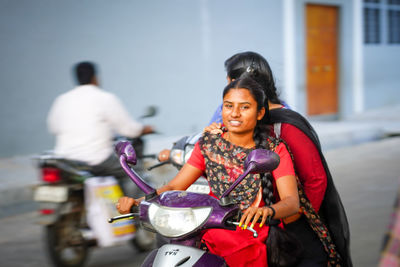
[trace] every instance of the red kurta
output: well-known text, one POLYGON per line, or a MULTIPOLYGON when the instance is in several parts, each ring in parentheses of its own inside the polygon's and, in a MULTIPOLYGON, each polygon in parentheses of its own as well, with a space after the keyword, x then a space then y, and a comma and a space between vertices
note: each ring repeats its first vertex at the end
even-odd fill
MULTIPOLYGON (((275 180, 281 177, 289 175, 295 175, 293 164, 289 153, 286 148, 286 146, 281 142, 276 148, 275 152, 279 155, 280 159, 280 164, 276 169, 271 172, 275 180)), ((205 171, 206 166, 205 165, 205 161, 203 156, 200 150, 199 143, 197 142, 189 159, 187 163, 200 170, 205 171)))
MULTIPOLYGON (((223 257, 229 266, 234 267, 267 266, 267 255, 266 240, 268 236, 269 227, 264 225, 261 229, 257 223, 254 228, 258 233, 258 237, 254 239, 252 232, 237 227, 236 231, 232 231, 223 229, 210 229, 204 234, 203 239, 210 251, 210 252, 223 257)), ((272 173, 275 181, 281 177, 289 175, 295 175, 294 169, 290 155, 287 150, 285 145, 281 143, 277 146, 275 151, 280 157, 280 164, 272 173)), ((195 147, 189 160, 187 163, 201 170, 205 171, 205 160, 200 149, 199 143, 196 143, 195 147)), ((261 202, 259 206, 263 206, 265 204, 261 202)))
POLYGON ((327 185, 327 177, 318 151, 314 143, 300 130, 291 124, 283 123, 281 125, 281 138, 286 141, 294 157, 294 165, 306 195, 316 212, 318 213, 319 209, 324 198, 325 192, 327 185))

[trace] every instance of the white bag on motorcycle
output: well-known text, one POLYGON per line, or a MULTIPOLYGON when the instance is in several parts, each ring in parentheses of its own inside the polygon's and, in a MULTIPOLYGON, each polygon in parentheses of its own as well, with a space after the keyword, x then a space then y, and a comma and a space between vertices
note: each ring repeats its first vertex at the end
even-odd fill
POLYGON ((93 177, 85 180, 85 202, 87 213, 87 221, 89 226, 93 231, 99 246, 103 247, 112 246, 132 238, 135 231, 135 226, 133 220, 126 219, 117 221, 112 224, 108 223, 108 219, 115 216, 120 215, 115 206, 119 198, 123 196, 122 191, 117 181, 114 177, 108 176, 110 177, 93 177))

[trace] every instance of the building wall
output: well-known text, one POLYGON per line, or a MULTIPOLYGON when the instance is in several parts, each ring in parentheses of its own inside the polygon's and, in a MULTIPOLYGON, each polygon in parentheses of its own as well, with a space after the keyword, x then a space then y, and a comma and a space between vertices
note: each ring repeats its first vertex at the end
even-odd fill
POLYGON ((153 138, 190 133, 204 128, 221 99, 221 93, 226 82, 223 61, 235 53, 250 50, 261 53, 268 59, 275 74, 279 86, 282 82, 282 5, 280 0, 221 0, 217 1, 207 0, 157 0, 143 1, 121 0, 116 1, 98 0, 79 1, 23 0, 0 0, 0 79, 1 83, 0 114, 1 130, 0 157, 40 152, 53 147, 53 139, 47 132, 45 119, 54 97, 74 87, 71 71, 72 65, 81 60, 90 60, 98 63, 100 71, 99 76, 102 87, 120 97, 130 113, 136 118, 149 105, 157 105, 160 115, 145 122, 155 125, 161 134, 153 138))
POLYGON ((400 104, 400 70, 399 66, 400 58, 400 46, 385 47, 386 45, 372 47, 366 46, 364 49, 364 77, 365 99, 365 108, 370 109, 379 108, 387 106, 396 105, 400 104))
MULTIPOLYGON (((364 4, 364 7, 371 7, 378 8, 380 12, 379 25, 379 34, 380 39, 379 43, 372 43, 364 44, 363 54, 364 64, 365 108, 377 108, 400 103, 400 68, 398 67, 400 60, 400 43, 394 44, 389 44, 389 40, 388 35, 389 31, 388 14, 388 9, 400 11, 400 5, 388 5, 388 0, 382 1, 378 4, 364 4)), ((400 34, 398 28, 398 34, 400 34)))
MULTIPOLYGON (((297 102, 296 107, 301 113, 305 114, 306 108, 306 92, 305 67, 306 63, 305 52, 305 7, 307 3, 326 5, 333 5, 339 7, 339 14, 338 59, 340 71, 339 74, 339 111, 338 118, 345 118, 353 115, 355 111, 354 106, 356 96, 354 90, 354 50, 353 43, 355 40, 355 30, 363 31, 364 27, 354 29, 354 19, 353 1, 337 0, 303 0, 299 1, 295 1, 296 5, 296 66, 297 70, 296 83, 297 102)), ((381 108, 390 105, 395 105, 400 103, 400 95, 399 91, 400 77, 400 71, 397 66, 400 61, 400 44, 387 44, 387 18, 386 11, 387 9, 386 0, 382 0, 379 5, 382 11, 381 20, 381 43, 377 44, 360 44, 360 49, 362 49, 362 78, 363 82, 362 86, 363 94, 361 101, 362 102, 364 111, 377 108, 381 108)), ((360 5, 364 7, 362 0, 360 5)))
MULTIPOLYGON (((53 147, 53 139, 47 132, 45 120, 49 108, 54 98, 74 86, 71 71, 72 65, 81 60, 92 60, 100 66, 100 81, 103 88, 118 95, 134 117, 138 117, 148 104, 159 107, 159 115, 145 122, 156 126, 161 135, 150 137, 155 138, 191 133, 201 130, 207 123, 221 99, 221 92, 226 83, 223 62, 234 53, 251 50, 258 52, 267 58, 274 72, 278 88, 285 99, 283 74, 284 68, 283 34, 285 19, 283 15, 283 0, 221 0, 217 1, 207 0, 159 0, 141 1, 121 0, 112 2, 104 0, 71 1, 31 0, 0 0, 0 79, 1 83, 0 112, 1 131, 0 148, 0 157, 30 153, 36 153, 53 147)), ((339 117, 344 118, 354 113, 353 70, 353 1, 341 0, 288 0, 293 2, 295 18, 295 108, 304 114, 306 106, 305 83, 305 47, 304 16, 306 3, 315 3, 338 6, 340 19, 339 32, 339 117)), ((363 45, 364 106, 366 110, 400 103, 398 88, 400 74, 396 65, 400 58, 400 46, 384 43, 376 45, 363 45)))

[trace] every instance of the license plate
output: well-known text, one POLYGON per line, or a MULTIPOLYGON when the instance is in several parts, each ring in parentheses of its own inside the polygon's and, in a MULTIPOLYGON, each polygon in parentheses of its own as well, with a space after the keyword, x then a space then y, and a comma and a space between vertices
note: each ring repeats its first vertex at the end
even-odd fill
POLYGON ((68 188, 64 186, 40 186, 38 187, 37 187, 34 193, 34 200, 38 202, 53 202, 58 203, 65 202, 68 198, 68 188))

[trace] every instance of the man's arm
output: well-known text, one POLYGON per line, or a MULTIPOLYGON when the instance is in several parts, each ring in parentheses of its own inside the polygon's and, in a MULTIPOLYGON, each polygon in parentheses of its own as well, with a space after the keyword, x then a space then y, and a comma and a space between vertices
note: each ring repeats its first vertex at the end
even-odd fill
POLYGON ((131 118, 131 117, 122 104, 122 102, 114 95, 110 94, 107 100, 106 107, 106 117, 108 121, 112 126, 115 131, 119 134, 128 137, 133 137, 131 138, 137 137, 143 134, 149 133, 153 131, 152 127, 148 126, 144 126, 144 125, 131 118))

